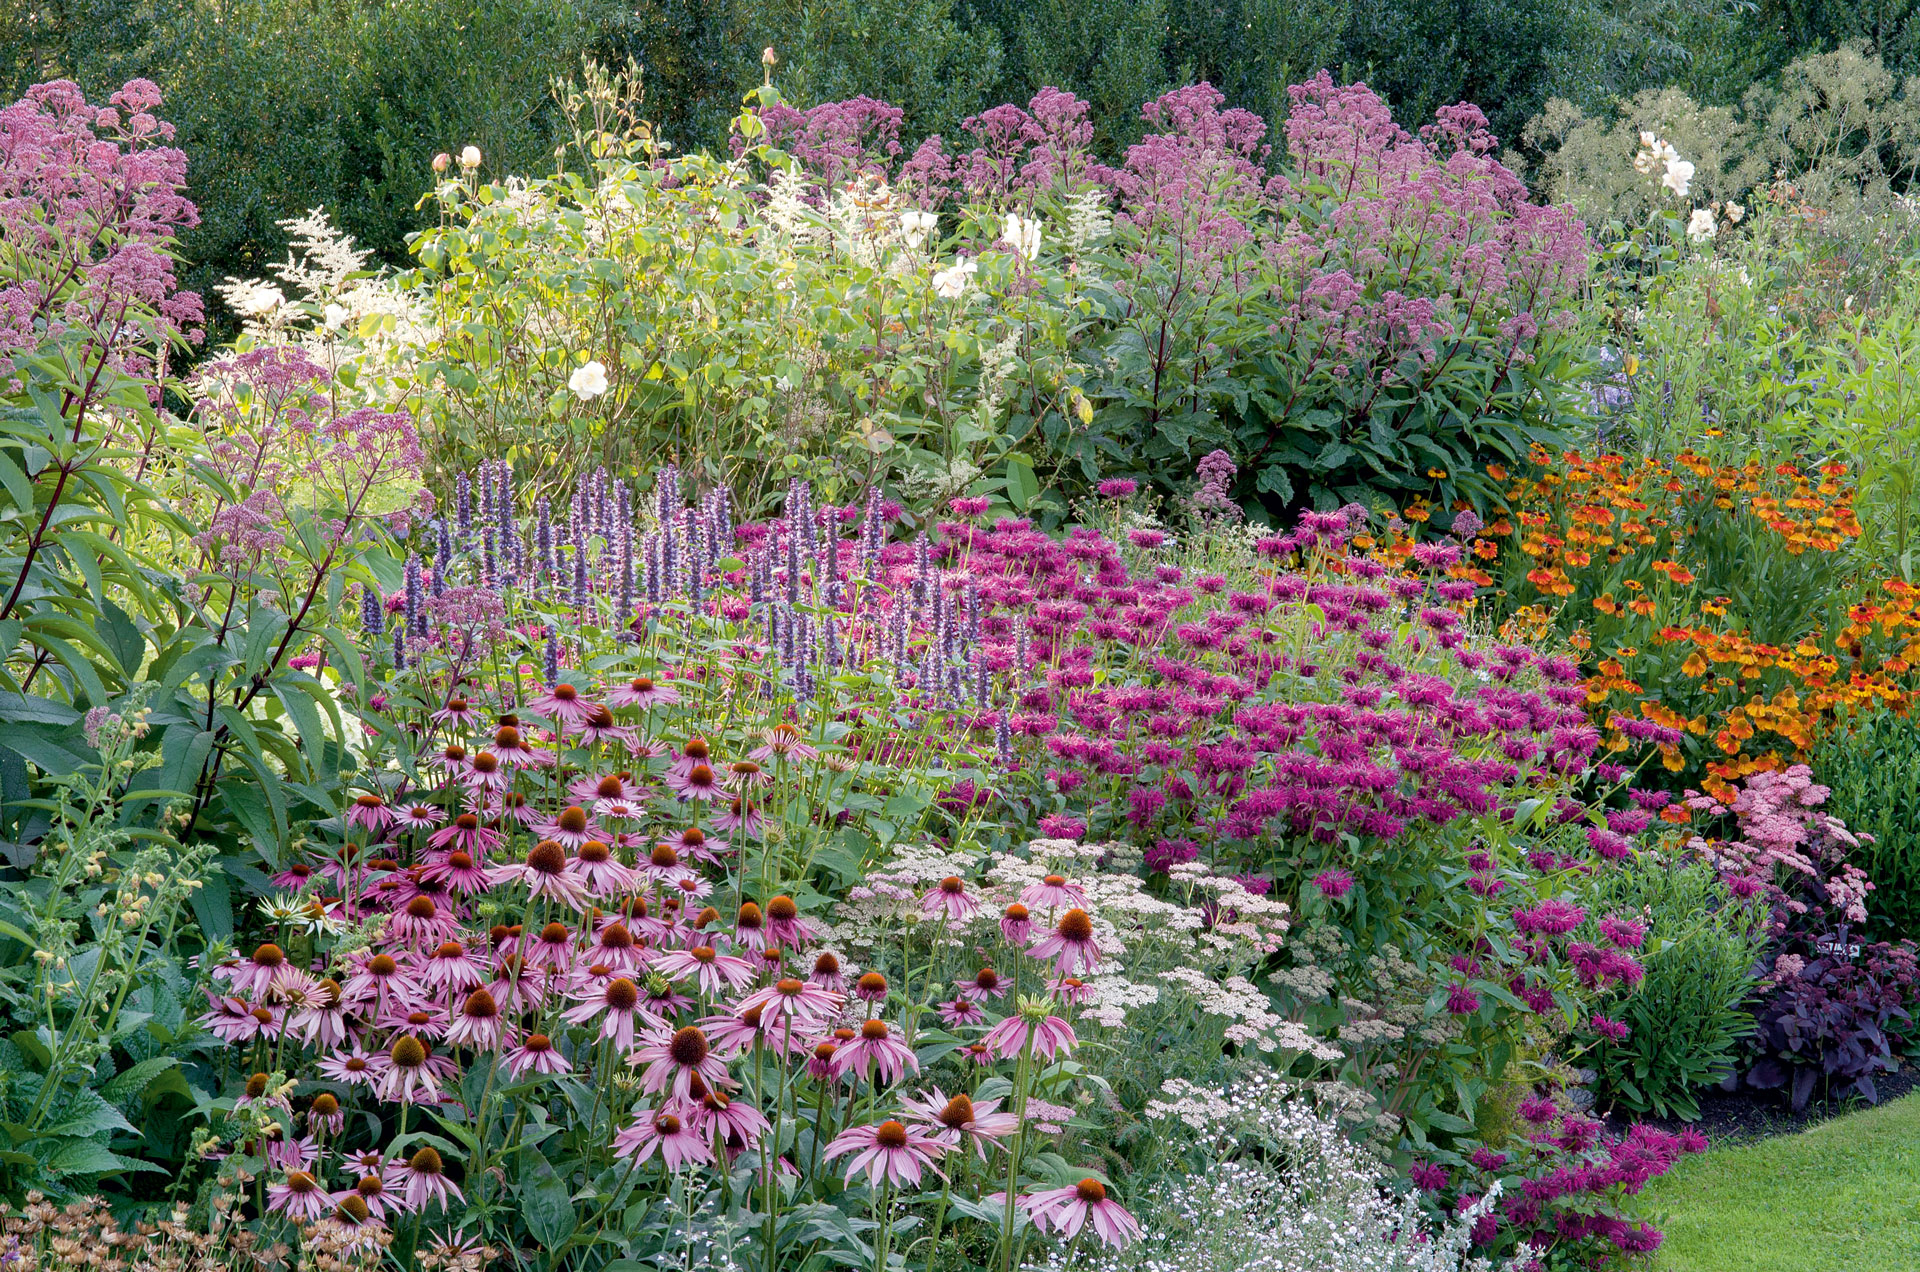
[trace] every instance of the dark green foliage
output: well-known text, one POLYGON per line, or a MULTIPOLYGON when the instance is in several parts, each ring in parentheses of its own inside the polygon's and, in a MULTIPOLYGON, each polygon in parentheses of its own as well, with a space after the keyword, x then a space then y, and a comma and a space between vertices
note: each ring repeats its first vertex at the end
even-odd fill
POLYGON ((1615 1013, 1632 1031, 1623 1044, 1600 1039, 1584 1060, 1596 1070, 1599 1102, 1629 1112, 1692 1120, 1699 1116, 1697 1093, 1735 1071, 1739 1044, 1754 1033, 1754 1020, 1742 1005, 1754 986, 1754 968, 1764 948, 1764 911, 1734 901, 1709 867, 1697 864, 1679 868, 1646 856, 1595 879, 1586 939, 1599 940, 1598 919, 1614 914, 1647 922, 1643 984, 1615 1013))
POLYGON ((1920 723, 1888 712, 1876 712, 1849 730, 1838 730, 1822 741, 1811 762, 1817 779, 1832 790, 1824 810, 1843 820, 1851 831, 1874 839, 1849 852, 1849 861, 1863 869, 1876 888, 1868 897, 1868 929, 1873 935, 1893 940, 1920 932, 1920 723))

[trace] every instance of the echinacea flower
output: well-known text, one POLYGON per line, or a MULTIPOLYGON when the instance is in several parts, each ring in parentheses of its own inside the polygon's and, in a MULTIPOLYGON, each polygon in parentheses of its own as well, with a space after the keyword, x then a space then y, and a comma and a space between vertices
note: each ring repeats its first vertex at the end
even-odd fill
POLYGON ((330 1207, 331 1199, 312 1174, 304 1170, 289 1170, 284 1179, 268 1188, 268 1209, 273 1212, 285 1214, 292 1218, 309 1222, 319 1219, 330 1207))
POLYGON ((1001 1059, 1014 1059, 1031 1043, 1035 1054, 1050 1062, 1056 1054, 1068 1054, 1077 1044, 1077 1038, 1069 1022, 1050 1013, 1050 1000, 1028 998, 1022 996, 1019 1011, 1000 1022, 982 1038, 981 1043, 1001 1059))
POLYGON ((575 805, 564 809, 550 821, 538 825, 535 830, 542 838, 553 840, 569 850, 577 851, 587 842, 604 837, 605 832, 596 826, 582 807, 575 805))
POLYGON ((197 1019, 197 1023, 222 1041, 231 1044, 249 1042, 266 1033, 271 1033, 282 1018, 282 1010, 266 1006, 256 1006, 237 996, 221 996, 208 992, 208 1000, 211 1010, 197 1019))
POLYGON ((235 995, 246 997, 263 996, 287 966, 285 951, 278 945, 270 942, 259 945, 247 959, 225 962, 216 966, 213 973, 215 979, 226 980, 235 995))
POLYGON ((727 832, 736 831, 749 835, 757 835, 764 823, 764 816, 753 801, 743 796, 736 796, 713 815, 710 823, 714 829, 727 832))
POLYGON ((400 830, 431 830, 443 824, 446 819, 444 811, 434 805, 420 804, 410 804, 399 810, 395 815, 395 827, 400 830))
POLYGON ((641 1022, 639 989, 633 980, 623 976, 610 978, 603 986, 582 995, 575 1006, 562 1013, 564 1019, 576 1024, 584 1024, 598 1017, 602 1018, 598 1037, 611 1040, 618 1049, 625 1051, 633 1047, 638 1026, 641 1022))
POLYGON ((932 1137, 955 1148, 971 1144, 981 1161, 986 1161, 989 1149, 1003 1150, 1002 1139, 1019 1128, 1019 1119, 1011 1112, 998 1112, 1001 1099, 975 1100, 964 1092, 949 1098, 938 1086, 929 1092, 902 1097, 902 1106, 908 1120, 924 1127, 932 1137))
POLYGON ((711 837, 698 827, 687 827, 665 838, 663 842, 674 850, 679 857, 691 860, 712 863, 729 850, 727 840, 711 837))
POLYGON ((776 1031, 783 1025, 804 1032, 837 1013, 844 1001, 843 996, 797 978, 788 977, 757 991, 742 1002, 738 1009, 742 1013, 756 1007, 762 1012, 763 1027, 776 1031))
POLYGON ((1075 907, 1062 914, 1052 933, 1031 944, 1028 953, 1036 959, 1054 958, 1056 972, 1061 975, 1071 975, 1092 969, 1099 962, 1100 952, 1094 938, 1092 920, 1085 910, 1075 907))
POLYGON ((722 1092, 713 1090, 700 1090, 685 1108, 696 1130, 705 1139, 711 1140, 715 1130, 723 1134, 730 1154, 755 1145, 771 1128, 770 1123, 758 1110, 743 1102, 732 1100, 722 1092))
POLYGON ((697 763, 681 772, 670 769, 665 778, 666 784, 680 799, 709 801, 721 798, 725 792, 715 771, 709 764, 697 763))
POLYGON ((684 1026, 666 1038, 650 1042, 629 1056, 629 1063, 645 1066, 642 1076, 642 1089, 650 1094, 666 1091, 675 1097, 686 1098, 692 1081, 696 1076, 710 1089, 733 1085, 725 1065, 713 1052, 705 1032, 697 1026, 684 1026))
POLYGON ((530 850, 524 863, 496 867, 489 873, 494 882, 523 882, 528 886, 532 899, 549 898, 567 905, 576 911, 584 910, 587 902, 588 886, 586 880, 572 870, 564 848, 553 840, 542 840, 530 850))
POLYGON ((572 1067, 554 1045, 551 1038, 545 1034, 531 1033, 518 1046, 507 1051, 502 1059, 510 1074, 518 1080, 530 1072, 547 1075, 569 1073, 572 1067))
POLYGON ((1020 896, 1020 901, 1029 907, 1043 907, 1052 910, 1068 907, 1084 908, 1087 902, 1084 892, 1061 875, 1049 874, 1040 881, 1025 887, 1020 896))
POLYGON ((993 967, 982 967, 974 976, 959 978, 952 982, 959 990, 962 997, 975 1002, 982 1002, 1003 997, 1008 989, 1008 983, 993 967))
POLYGON ((873 1185, 918 1186, 925 1168, 945 1177, 934 1163, 937 1157, 946 1151, 946 1145, 930 1137, 911 1130, 901 1122, 888 1120, 874 1125, 849 1128, 829 1143, 824 1155, 826 1161, 852 1154, 844 1177, 850 1182, 862 1172, 873 1185))
POLYGON ((1015 903, 1007 906, 1000 921, 1000 926, 1003 937, 1009 944, 1022 945, 1028 940, 1032 929, 1030 912, 1025 904, 1015 903))
POLYGON ((653 961, 654 970, 672 980, 682 980, 692 976, 700 993, 710 997, 725 991, 738 990, 752 983, 754 976, 753 964, 746 959, 720 954, 711 946, 701 945, 686 949, 666 951, 657 955, 653 961))
POLYGON ((776 895, 767 902, 764 912, 766 934, 772 944, 798 949, 812 939, 814 932, 812 925, 800 917, 796 902, 790 896, 776 895))
POLYGON ((607 696, 609 705, 620 708, 635 707, 646 709, 654 706, 674 704, 680 701, 680 695, 677 689, 670 683, 647 677, 634 677, 625 684, 612 689, 607 696))
POLYGON ((634 889, 638 882, 635 872, 616 860, 609 845, 602 840, 590 839, 579 847, 570 868, 584 880, 594 895, 620 894, 634 889))
POLYGON ((929 915, 939 914, 951 922, 964 922, 979 910, 979 902, 967 892, 965 882, 957 876, 947 876, 920 898, 920 908, 929 915))
POLYGON ((613 1140, 613 1151, 618 1156, 644 1163, 658 1151, 667 1170, 674 1171, 691 1164, 710 1164, 714 1161, 710 1141, 691 1121, 671 1112, 642 1108, 635 1110, 636 1120, 632 1125, 618 1133, 613 1140))
POLYGON ((763 763, 775 759, 803 760, 817 758, 818 750, 807 744, 801 731, 793 724, 782 722, 762 732, 763 744, 749 752, 749 757, 763 763))
POLYGON ((315 1095, 307 1111, 307 1125, 312 1132, 336 1136, 344 1129, 345 1118, 336 1095, 324 1091, 315 1095))
POLYGON ((403 1166, 396 1167, 387 1183, 403 1196, 410 1209, 421 1210, 434 1200, 449 1208, 454 1199, 465 1200, 462 1191, 449 1180, 444 1172, 444 1163, 438 1151, 430 1147, 425 1147, 413 1153, 403 1166))
POLYGON ((878 1019, 870 1019, 862 1023, 856 1036, 839 1047, 833 1059, 834 1072, 839 1078, 853 1072, 863 1080, 876 1069, 880 1078, 889 1083, 897 1082, 909 1071, 918 1072, 919 1062, 913 1050, 894 1034, 886 1021, 878 1019))
POLYGON ((966 997, 959 997, 939 1004, 937 1011, 941 1019, 950 1029, 966 1025, 977 1025, 986 1019, 985 1010, 975 1001, 966 997))
POLYGON ((376 839, 395 823, 395 815, 382 796, 368 793, 357 796, 348 808, 346 819, 347 825, 365 830, 376 839))
POLYGON ((318 1070, 321 1077, 350 1086, 356 1085, 372 1087, 376 1084, 385 1066, 385 1057, 376 1053, 370 1054, 357 1046, 348 1053, 325 1056, 319 1061, 318 1070))
POLYGON ((469 994, 456 1013, 446 1035, 448 1044, 470 1046, 480 1049, 497 1049, 502 1041, 504 1025, 496 1000, 486 989, 476 988, 469 994))
POLYGON ((504 837, 499 831, 484 827, 479 817, 471 812, 458 814, 450 823, 431 834, 427 843, 432 849, 464 851, 477 857, 502 844, 504 837))
POLYGON ((578 728, 586 723, 593 711, 593 704, 586 701, 575 686, 569 683, 561 682, 551 686, 547 692, 526 703, 528 710, 565 728, 578 728))
POLYGON ((360 1175, 353 1187, 331 1194, 331 1202, 337 1206, 351 1196, 364 1206, 370 1219, 385 1221, 390 1215, 408 1213, 412 1208, 401 1193, 389 1189, 386 1181, 380 1173, 369 1173, 360 1175))
POLYGON ((483 750, 474 755, 467 765, 462 781, 470 790, 492 793, 504 792, 512 783, 511 769, 493 752, 483 750))
POLYGON ((1050 1231, 1067 1240, 1075 1238, 1085 1226, 1090 1225, 1098 1238, 1111 1248, 1120 1249, 1141 1235, 1139 1224, 1124 1208, 1108 1197, 1106 1185, 1090 1177, 1071 1186, 1030 1194, 1022 1199, 1022 1206, 1042 1232, 1050 1231))
POLYGON ((436 1103, 440 1094, 438 1080, 428 1062, 430 1051, 422 1039, 410 1034, 399 1036, 387 1054, 387 1062, 379 1079, 378 1092, 383 1101, 404 1103, 436 1103))

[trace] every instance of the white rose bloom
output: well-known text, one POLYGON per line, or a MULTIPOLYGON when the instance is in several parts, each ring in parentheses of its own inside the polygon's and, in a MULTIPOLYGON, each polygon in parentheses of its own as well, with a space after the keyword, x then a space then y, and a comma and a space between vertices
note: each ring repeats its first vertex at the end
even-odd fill
POLYGON ((1654 132, 1646 130, 1639 131, 1639 138, 1641 146, 1651 150, 1660 141, 1654 132))
POLYGON ((1686 229, 1687 236, 1698 243, 1714 238, 1717 233, 1717 221, 1711 210, 1704 208, 1697 208, 1692 211, 1686 229))
POLYGON ((1727 217, 1730 223, 1736 224, 1742 220, 1745 214, 1744 206, 1736 202, 1729 201, 1725 208, 1727 217))
POLYGON ((958 299, 967 291, 969 277, 978 271, 978 264, 970 259, 934 273, 931 281, 937 296, 943 299, 958 299))
POLYGON ((936 227, 937 219, 933 213, 917 209, 909 209, 901 214, 899 223, 902 235, 910 250, 917 250, 936 227))
POLYGON ((286 302, 283 293, 277 288, 269 285, 256 283, 248 287, 239 297, 239 307, 248 317, 259 318, 270 316, 282 308, 286 302))
POLYGON ((1030 260, 1038 256, 1042 238, 1041 226, 1038 218, 1023 218, 1016 213, 1009 213, 1005 219, 1001 238, 1023 257, 1030 260))
POLYGON ((325 306, 323 319, 325 327, 330 330, 338 330, 346 321, 348 317, 348 311, 341 305, 334 303, 330 303, 325 306))
POLYGON ((588 362, 574 371, 568 381, 568 388, 582 401, 588 401, 605 393, 608 388, 608 380, 605 368, 598 360, 588 362))
POLYGON ((1661 184, 1674 193, 1677 197, 1684 198, 1689 194, 1691 180, 1695 171, 1695 166, 1689 161, 1681 159, 1669 159, 1661 184))
POLYGON ((479 167, 482 162, 481 152, 477 146, 468 145, 461 152, 459 161, 462 168, 470 170, 479 167))

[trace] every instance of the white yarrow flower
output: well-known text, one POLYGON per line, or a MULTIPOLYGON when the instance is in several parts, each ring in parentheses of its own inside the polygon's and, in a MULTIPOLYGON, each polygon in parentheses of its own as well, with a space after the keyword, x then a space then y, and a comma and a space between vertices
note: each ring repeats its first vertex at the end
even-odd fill
POLYGON ((605 393, 609 386, 605 367, 598 360, 592 360, 576 369, 569 378, 568 387, 581 401, 589 401, 605 393))

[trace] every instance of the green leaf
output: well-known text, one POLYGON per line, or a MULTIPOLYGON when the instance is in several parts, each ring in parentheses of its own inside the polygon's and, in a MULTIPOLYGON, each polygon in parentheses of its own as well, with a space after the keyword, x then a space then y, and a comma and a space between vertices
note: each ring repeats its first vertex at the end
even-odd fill
POLYGON ((1025 511, 1039 494, 1039 485, 1031 459, 1017 451, 1007 455, 1006 483, 1009 500, 1017 510, 1025 511))
POLYGON ((542 1248, 556 1252, 574 1233, 577 1223, 571 1196, 565 1182, 558 1177, 544 1156, 536 1151, 523 1150, 520 1155, 520 1203, 529 1231, 542 1248))

